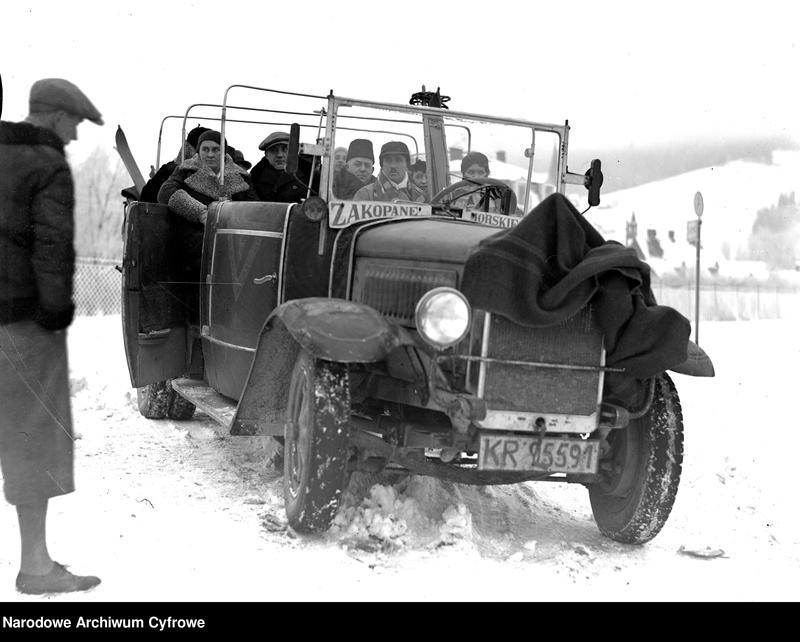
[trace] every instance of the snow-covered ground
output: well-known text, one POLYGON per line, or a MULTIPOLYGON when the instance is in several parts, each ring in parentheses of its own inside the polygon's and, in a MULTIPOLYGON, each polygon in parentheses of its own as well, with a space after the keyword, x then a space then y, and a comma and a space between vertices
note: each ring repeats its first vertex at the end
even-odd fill
POLYGON ((280 471, 264 463, 270 451, 264 439, 220 436, 205 415, 189 422, 147 420, 139 416, 127 375, 119 317, 77 318, 69 333, 76 446, 76 493, 52 500, 48 528, 52 556, 78 572, 99 574, 104 582, 91 592, 60 597, 24 597, 12 588, 18 564, 18 533, 14 508, 0 502, 0 601, 51 601, 506 600, 800 600, 800 524, 795 477, 800 457, 800 435, 798 431, 796 367, 800 360, 800 339, 796 323, 787 321, 703 322, 700 342, 714 360, 718 377, 706 380, 674 375, 682 399, 686 431, 684 474, 673 513, 662 532, 646 546, 630 547, 608 541, 595 528, 585 488, 544 483, 484 488, 461 486, 419 476, 404 480, 354 475, 335 528, 323 538, 298 537, 285 528, 280 471))

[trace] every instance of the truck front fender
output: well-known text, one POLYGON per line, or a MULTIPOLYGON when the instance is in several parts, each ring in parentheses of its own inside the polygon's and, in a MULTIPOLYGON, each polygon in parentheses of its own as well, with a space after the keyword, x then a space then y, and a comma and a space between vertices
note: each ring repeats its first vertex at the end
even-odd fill
POLYGON ((671 371, 681 374, 700 377, 715 377, 715 370, 712 361, 705 351, 694 342, 689 339, 687 352, 688 356, 686 361, 674 367, 670 368, 671 371))
POLYGON ((369 306, 340 299, 320 298, 304 298, 286 302, 274 310, 263 326, 246 384, 239 402, 230 434, 247 435, 261 434, 278 435, 283 433, 284 416, 292 370, 299 350, 306 350, 315 358, 344 363, 364 363, 382 361, 390 351, 400 346, 413 344, 413 338, 405 329, 388 324, 381 314, 369 306))
POLYGON ((394 348, 413 341, 401 328, 389 324, 379 312, 366 305, 340 299, 322 298, 305 298, 286 302, 274 311, 270 318, 279 318, 298 344, 316 358, 345 363, 362 363, 381 361, 394 348))

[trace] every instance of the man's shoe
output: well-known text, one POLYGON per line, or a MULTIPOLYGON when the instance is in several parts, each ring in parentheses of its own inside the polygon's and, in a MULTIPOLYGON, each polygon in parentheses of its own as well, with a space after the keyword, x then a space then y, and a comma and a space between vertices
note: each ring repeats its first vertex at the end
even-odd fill
POLYGON ((93 576, 80 576, 72 574, 61 564, 55 562, 52 569, 47 575, 28 575, 20 572, 16 579, 16 587, 19 592, 29 594, 39 594, 81 591, 88 590, 100 584, 100 578, 93 576))

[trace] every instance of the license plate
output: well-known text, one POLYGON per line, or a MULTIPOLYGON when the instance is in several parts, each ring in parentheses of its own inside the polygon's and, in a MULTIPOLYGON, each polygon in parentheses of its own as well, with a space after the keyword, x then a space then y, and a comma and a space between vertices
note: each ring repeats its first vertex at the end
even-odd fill
POLYGON ((542 438, 511 435, 481 435, 478 469, 484 470, 534 471, 582 474, 592 474, 597 472, 598 465, 599 445, 598 440, 587 440, 547 437, 542 438))

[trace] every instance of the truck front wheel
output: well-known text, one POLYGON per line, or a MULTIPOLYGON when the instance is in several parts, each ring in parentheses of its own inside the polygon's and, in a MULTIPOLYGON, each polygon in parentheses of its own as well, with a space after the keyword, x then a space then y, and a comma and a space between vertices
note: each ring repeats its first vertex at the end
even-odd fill
POLYGON ((610 431, 608 439, 610 448, 601 461, 603 481, 588 486, 591 505, 595 520, 601 532, 615 541, 631 544, 642 544, 656 536, 664 525, 670 513, 677 493, 683 458, 683 423, 680 403, 674 383, 665 373, 656 378, 653 402, 648 412, 640 418, 632 421, 626 428, 610 431))
POLYGON ((347 462, 349 453, 350 399, 348 367, 344 364, 315 359, 306 351, 300 350, 291 376, 286 414, 284 462, 284 499, 288 522, 298 532, 322 532, 329 528, 338 508, 342 492, 347 482, 347 462))

